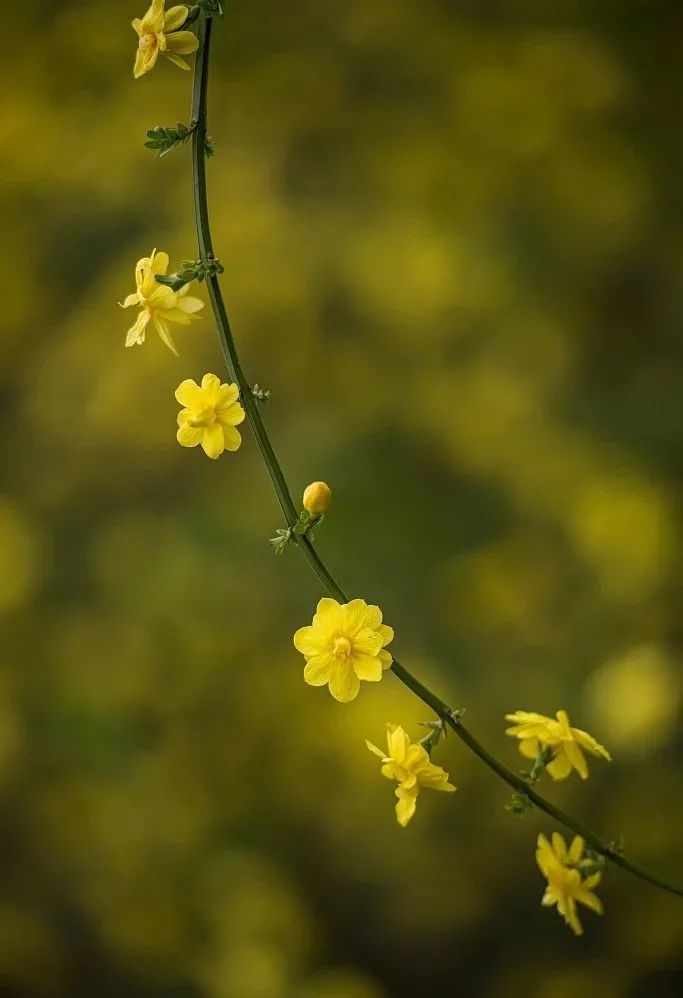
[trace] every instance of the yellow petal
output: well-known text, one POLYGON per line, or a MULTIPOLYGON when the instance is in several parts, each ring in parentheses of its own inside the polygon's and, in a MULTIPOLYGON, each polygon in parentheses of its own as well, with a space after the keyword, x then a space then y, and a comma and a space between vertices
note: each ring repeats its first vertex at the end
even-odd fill
POLYGON ((240 404, 235 403, 229 406, 217 408, 216 413, 217 418, 225 428, 240 425, 244 420, 246 416, 245 411, 240 404))
POLYGON ((388 755, 397 763, 402 764, 405 758, 410 745, 410 739, 402 726, 387 724, 387 733, 388 755))
POLYGON ((180 310, 189 314, 196 314, 204 308, 204 303, 202 300, 192 296, 184 295, 179 292, 178 297, 177 306, 180 310))
POLYGON ((175 31, 185 23, 188 13, 188 7, 180 5, 171 8, 166 12, 164 20, 164 32, 167 33, 175 31))
POLYGON ((187 424, 183 424, 178 428, 177 435, 178 443, 185 447, 194 447, 201 443, 203 436, 205 430, 201 427, 193 427, 187 424))
POLYGON ((519 751, 525 758, 534 759, 537 757, 539 749, 539 744, 538 740, 534 738, 535 739, 524 739, 519 742, 519 751))
POLYGON ((382 624, 382 613, 379 607, 375 605, 370 605, 362 601, 365 607, 364 616, 363 627, 369 627, 375 630, 379 629, 382 624))
POLYGON ((586 888, 583 885, 575 889, 574 895, 577 900, 601 916, 604 912, 602 902, 594 893, 586 888))
POLYGON ((223 429, 219 424, 215 423, 212 425, 204 428, 201 446, 208 457, 215 460, 220 457, 225 448, 223 429))
POLYGON ((584 780, 588 778, 588 769, 586 761, 581 749, 578 744, 572 741, 563 742, 563 748, 572 767, 577 770, 580 776, 584 780))
POLYGON ((147 295, 147 304, 152 308, 156 310, 169 311, 175 308, 176 304, 176 294, 169 287, 155 283, 154 287, 147 295))
POLYGON ((329 681, 329 689, 332 696, 340 702, 344 703, 352 701, 358 694, 360 687, 360 682, 349 662, 343 662, 331 670, 329 681))
POLYGON ((142 31, 142 19, 137 18, 132 21, 132 27, 140 38, 142 31))
POLYGON ((392 667, 393 661, 391 654, 385 650, 381 650, 378 656, 382 665, 383 671, 392 667))
POLYGON ((322 686, 328 684, 332 669, 336 664, 332 656, 328 654, 324 654, 315 656, 308 661, 304 669, 304 679, 306 683, 312 686, 322 686))
POLYGON ((316 612, 313 618, 313 626, 321 628, 321 631, 326 634, 340 626, 341 622, 341 605, 335 600, 329 597, 324 597, 319 600, 316 608, 316 612))
POLYGON ((561 732, 561 737, 565 738, 569 737, 570 733, 569 717, 566 711, 562 710, 558 710, 556 713, 557 721, 560 726, 561 732))
POLYGON ((220 379, 214 374, 208 373, 203 376, 201 383, 201 388, 203 392, 207 393, 207 397, 210 396, 212 405, 218 394, 221 386, 220 379))
MULTIPOLYGON (((404 772, 394 777, 400 781, 400 789, 406 792, 416 793, 419 789, 417 777, 414 773, 407 773, 404 772)), ((394 765, 392 768, 396 768, 394 765)))
POLYGON ((235 452, 240 448, 242 441, 241 434, 234 427, 224 426, 220 423, 217 423, 223 434, 224 450, 231 452, 235 452))
POLYGON ((385 778, 394 781, 400 781, 400 776, 397 772, 395 764, 390 760, 385 759, 381 769, 381 775, 385 778))
POLYGON ((526 724, 514 725, 505 731, 506 735, 523 740, 532 739, 546 739, 548 732, 546 726, 526 724))
MULTIPOLYGON (((151 269, 151 261, 152 257, 144 257, 137 262, 135 269, 135 280, 138 291, 142 290, 143 283, 146 271, 151 269)), ((152 254, 153 256, 156 251, 155 249, 152 254)))
POLYGON ((358 678, 365 681, 376 682, 381 681, 383 674, 382 666, 379 657, 362 654, 356 654, 355 651, 351 657, 353 668, 358 678))
POLYGON ((158 45, 144 47, 139 47, 136 56, 134 67, 134 77, 139 78, 152 70, 157 62, 158 54, 158 45))
POLYGON ((186 379, 179 385, 174 394, 179 404, 195 411, 201 411, 204 407, 204 397, 199 387, 193 379, 186 379))
POLYGON ((413 772, 425 769, 430 765, 430 760, 429 755, 423 746, 418 743, 410 743, 407 748, 403 763, 403 765, 408 771, 413 772))
POLYGON ((187 326, 191 324, 193 317, 176 307, 163 310, 164 319, 170 322, 184 326, 187 326))
POLYGON ((571 733, 577 742, 584 748, 589 751, 594 755, 602 757, 608 761, 611 761, 611 756, 607 749, 599 743, 589 734, 581 729, 571 728, 571 733))
POLYGON ((295 633, 293 639, 294 645, 297 650, 308 657, 313 657, 323 653, 327 648, 327 644, 321 641, 317 631, 311 624, 298 629, 295 633))
POLYGON ((216 396, 216 411, 220 413, 222 409, 226 409, 235 403, 239 397, 239 387, 235 384, 222 384, 219 389, 216 396))
POLYGON ((456 788, 448 782, 448 774, 440 767, 430 763, 425 769, 421 769, 418 773, 418 779, 420 784, 427 788, 439 791, 453 792, 456 788))
POLYGON ((537 840, 536 860, 539 867, 544 876, 548 876, 548 870, 557 865, 557 859, 549 842, 545 835, 540 833, 537 840))
POLYGON ((169 264, 169 257, 167 253, 163 252, 155 252, 151 262, 151 270, 154 275, 166 275, 169 264))
POLYGON ((118 303, 121 307, 125 309, 140 304, 140 298, 138 293, 132 293, 127 296, 123 303, 118 303))
POLYGON ((375 755, 379 757, 380 759, 384 760, 385 757, 384 752, 368 740, 366 738, 366 745, 369 750, 375 755))
POLYGON ((577 913, 575 900, 571 897, 567 899, 565 910, 563 913, 566 921, 576 936, 581 936, 583 933, 583 928, 577 913))
POLYGON ((160 27, 163 25, 165 2, 165 0, 153 0, 143 20, 151 25, 155 27, 160 27))
POLYGON ((179 356, 178 352, 167 324, 158 314, 154 313, 152 316, 154 325, 162 341, 176 356, 179 356))
POLYGON ((375 657, 379 654, 382 646, 382 638, 377 632, 369 628, 364 628, 353 637, 352 642, 354 653, 358 653, 375 657))
POLYGON ((566 779, 570 774, 572 769, 571 762, 561 747, 551 762, 547 765, 546 770, 554 781, 560 781, 566 779))
POLYGON ((567 853, 567 849, 565 841, 562 835, 558 832, 553 832, 551 839, 553 851, 558 859, 564 864, 566 861, 567 853))
POLYGON ((382 646, 384 647, 393 641, 394 637, 394 631, 392 627, 384 624, 379 624, 376 629, 382 640, 382 646))
POLYGON ((150 314, 145 308, 139 314, 133 326, 128 330, 126 338, 125 345, 127 347, 143 343, 145 339, 145 333, 146 327, 150 320, 150 314))
POLYGON ((194 53, 198 48, 198 40, 196 35, 190 31, 177 31, 167 36, 167 52, 182 55, 194 53))
POLYGON ((344 621, 343 626, 345 634, 349 637, 372 625, 373 620, 377 626, 381 620, 381 613, 377 607, 369 607, 363 599, 354 599, 345 605, 344 610, 344 621))
MULTIPOLYGON (((398 822, 400 826, 405 828, 415 813, 417 797, 415 794, 406 794, 405 796, 401 796, 397 802, 395 809, 396 815, 398 822)), ((397 790, 397 795, 401 791, 397 790)))
POLYGON ((545 725, 552 719, 544 715, 532 712, 522 711, 516 711, 513 713, 504 715, 506 720, 519 724, 545 725))
POLYGON ((178 55, 176 55, 171 52, 165 52, 166 58, 179 68, 185 71, 190 71, 191 69, 190 65, 183 59, 178 55))
POLYGON ((581 836, 575 836, 568 851, 568 857, 571 862, 576 864, 580 861, 583 854, 584 846, 585 845, 584 840, 581 836))
POLYGON ((138 291, 142 297, 146 299, 150 297, 160 285, 158 285, 152 271, 151 258, 143 258, 138 263, 136 270, 136 284, 138 291))

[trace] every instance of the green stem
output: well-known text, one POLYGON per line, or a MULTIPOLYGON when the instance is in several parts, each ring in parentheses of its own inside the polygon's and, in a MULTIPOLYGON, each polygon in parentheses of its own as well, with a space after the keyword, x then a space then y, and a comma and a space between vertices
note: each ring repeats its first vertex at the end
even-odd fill
MULTIPOLYGON (((683 896, 683 888, 676 887, 632 862, 572 817, 535 792, 528 782, 491 755, 462 724, 458 714, 407 670, 398 660, 394 659, 392 669, 395 676, 441 718, 474 754, 515 791, 526 795, 538 809, 583 838, 593 850, 639 878, 672 893, 683 896)), ((217 275, 207 279, 208 291, 229 373, 240 388, 241 399, 271 479, 287 525, 294 528, 298 515, 281 468, 271 444, 250 385, 242 369, 217 275)), ((207 99, 212 20, 200 14, 198 30, 199 45, 194 70, 192 121, 194 127, 192 146, 195 215, 200 257, 204 262, 214 257, 207 198, 205 140, 207 132, 207 99)), ((326 593, 342 602, 348 602, 348 597, 325 565, 308 537, 295 535, 296 541, 326 593)))

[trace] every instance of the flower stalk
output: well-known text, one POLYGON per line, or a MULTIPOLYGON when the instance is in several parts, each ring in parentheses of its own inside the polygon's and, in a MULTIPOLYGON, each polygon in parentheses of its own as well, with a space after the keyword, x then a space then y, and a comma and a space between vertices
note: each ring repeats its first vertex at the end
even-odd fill
MULTIPOLYGON (((469 749, 519 796, 580 837, 593 852, 637 877, 673 894, 683 896, 683 889, 627 859, 615 844, 602 839, 574 818, 537 793, 532 780, 515 772, 491 754, 461 722, 462 710, 453 709, 394 658, 390 668, 396 677, 438 716, 441 728, 448 726, 469 749)), ((349 603, 349 598, 321 559, 308 533, 296 533, 299 516, 280 465, 274 451, 257 405, 257 398, 244 373, 231 328, 217 273, 210 271, 205 279, 226 364, 232 380, 237 384, 248 422, 256 440, 276 493, 286 523, 285 534, 299 547, 326 594, 342 603, 349 603)), ((198 18, 198 48, 195 61, 192 106, 192 152, 194 205, 200 260, 208 265, 215 257, 211 233, 207 193, 206 163, 207 107, 210 56, 213 21, 202 9, 198 18)))

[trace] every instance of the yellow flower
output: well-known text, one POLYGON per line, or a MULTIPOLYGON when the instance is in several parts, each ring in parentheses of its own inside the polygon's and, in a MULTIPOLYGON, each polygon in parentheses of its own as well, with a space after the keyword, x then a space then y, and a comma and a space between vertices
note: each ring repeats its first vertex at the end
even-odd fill
POLYGON ((322 514, 328 510, 332 501, 332 492, 328 485, 324 482, 319 481, 309 484, 303 494, 303 505, 307 512, 317 516, 322 514))
POLYGON ((552 833, 552 845, 542 833, 537 839, 536 862, 549 883, 541 902, 544 906, 556 905, 559 913, 577 936, 584 932, 577 913, 576 903, 579 902, 602 916, 603 912, 602 903, 592 890, 600 881, 602 873, 596 872, 584 878, 578 868, 584 853, 584 840, 577 835, 568 850, 564 838, 558 833, 552 833))
POLYGON ((448 782, 448 774, 440 767, 432 763, 426 749, 418 743, 412 743, 403 728, 397 725, 387 724, 387 744, 388 748, 386 753, 367 740, 366 745, 371 752, 382 759, 381 773, 385 778, 397 781, 399 785, 395 792, 397 798, 396 815, 399 824, 405 828, 415 812, 417 797, 421 787, 442 791, 453 792, 457 788, 448 782))
POLYGON ((522 755, 534 760, 541 748, 550 748, 554 756, 545 768, 555 781, 564 780, 574 768, 584 780, 588 777, 588 769, 582 749, 611 762, 611 757, 607 750, 585 731, 570 726, 568 715, 563 709, 556 712, 556 720, 534 712, 518 711, 506 715, 506 720, 513 722, 513 726, 505 730, 507 734, 520 740, 519 748, 522 755))
POLYGON ((184 380, 175 391, 176 400, 184 407, 178 415, 177 441, 184 447, 194 447, 200 444, 209 458, 216 459, 226 450, 236 452, 241 444, 241 436, 236 427, 245 420, 245 412, 238 400, 239 390, 236 384, 222 384, 215 374, 205 374, 199 387, 192 379, 184 380))
POLYGON ((198 47, 198 40, 194 32, 177 30, 184 24, 188 14, 188 7, 180 5, 165 11, 165 0, 152 0, 151 5, 143 18, 133 20, 132 25, 139 38, 139 44, 134 69, 134 75, 137 79, 155 67, 159 52, 165 54, 169 60, 184 70, 190 70, 189 65, 179 56, 195 52, 198 47))
POLYGON ((382 613, 377 606, 369 605, 362 599, 355 599, 344 605, 331 598, 323 598, 319 602, 311 625, 300 628, 294 635, 294 646, 307 658, 303 677, 310 686, 322 686, 328 684, 331 695, 340 702, 349 702, 358 695, 361 680, 376 682, 381 680, 384 671, 392 665, 392 657, 384 648, 394 637, 393 629, 382 623, 382 613))
POLYGON ((180 291, 174 292, 167 286, 157 283, 154 275, 165 275, 168 269, 169 259, 168 254, 154 250, 151 257, 143 258, 136 264, 135 275, 137 292, 129 295, 120 306, 124 308, 140 306, 141 310, 134 325, 128 330, 125 343, 126 347, 144 343, 147 325, 152 321, 160 337, 173 353, 178 354, 170 332, 169 323, 189 325, 204 306, 200 299, 188 295, 189 285, 185 285, 180 291))

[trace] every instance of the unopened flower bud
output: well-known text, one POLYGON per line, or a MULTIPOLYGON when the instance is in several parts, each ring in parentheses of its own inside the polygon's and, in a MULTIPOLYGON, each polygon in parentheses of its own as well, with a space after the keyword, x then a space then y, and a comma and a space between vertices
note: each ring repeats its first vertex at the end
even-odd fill
POLYGON ((312 515, 317 516, 322 514, 328 510, 331 504, 332 498, 332 492, 328 485, 324 482, 319 481, 310 484, 305 490, 303 496, 303 505, 306 511, 312 515))

